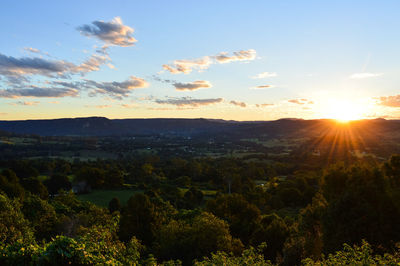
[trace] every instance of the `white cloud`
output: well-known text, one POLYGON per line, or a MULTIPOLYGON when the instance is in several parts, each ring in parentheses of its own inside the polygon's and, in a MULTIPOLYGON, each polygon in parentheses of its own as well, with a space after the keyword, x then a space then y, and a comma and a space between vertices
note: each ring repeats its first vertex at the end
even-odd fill
POLYGON ((256 75, 251 78, 256 79, 268 78, 275 77, 277 76, 277 73, 273 72, 263 72, 261 73, 256 75))
POLYGON ((383 73, 374 73, 363 72, 359 73, 355 73, 350 76, 351 79, 360 79, 371 78, 378 77, 383 75, 383 73))
POLYGON ((170 65, 165 64, 164 63, 163 68, 173 74, 183 73, 186 74, 190 73, 194 70, 192 69, 203 70, 208 69, 212 62, 208 56, 204 57, 199 59, 189 60, 175 60, 172 65, 171 63, 170 65))
POLYGON ((213 56, 205 56, 201 58, 197 59, 187 60, 186 59, 182 60, 176 60, 171 64, 165 64, 161 67, 173 74, 177 74, 181 73, 188 74, 195 70, 201 71, 209 68, 211 64, 219 64, 228 63, 236 61, 250 61, 256 59, 256 52, 253 48, 248 50, 243 50, 236 52, 230 55, 226 52, 222 52, 217 55, 213 56))
POLYGON ((116 17, 110 22, 105 22, 101 20, 92 22, 93 25, 83 25, 78 28, 82 35, 90 37, 94 37, 99 39, 109 45, 113 45, 125 47, 134 45, 138 41, 132 36, 134 29, 128 26, 124 25, 120 17, 116 17))

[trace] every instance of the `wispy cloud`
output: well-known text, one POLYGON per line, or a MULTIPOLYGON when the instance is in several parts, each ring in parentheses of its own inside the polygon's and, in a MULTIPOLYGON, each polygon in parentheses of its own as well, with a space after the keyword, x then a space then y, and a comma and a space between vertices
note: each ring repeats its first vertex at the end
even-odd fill
POLYGON ((391 96, 383 96, 379 98, 379 100, 378 104, 383 106, 392 107, 400 107, 400 93, 399 95, 391 96))
POLYGON ((55 98, 71 96, 77 96, 79 91, 76 89, 70 88, 48 87, 44 87, 44 88, 32 86, 31 87, 30 89, 23 89, 19 88, 11 89, 0 90, 0 98, 11 98, 30 97, 42 98, 41 97, 55 98))
POLYGON ((213 56, 205 56, 201 58, 195 59, 189 60, 191 59, 176 60, 171 64, 164 64, 163 68, 173 74, 179 74, 181 73, 188 74, 195 70, 201 71, 209 68, 211 64, 218 64, 228 63, 236 61, 250 61, 256 59, 256 52, 253 48, 248 50, 243 50, 235 52, 231 55, 226 52, 222 52, 217 55, 213 56))
POLYGON ((230 104, 244 108, 247 106, 245 102, 240 102, 232 100, 231 102, 230 100, 230 104))
POLYGON ((0 54, 0 75, 9 76, 30 75, 37 74, 46 76, 61 75, 68 71, 76 65, 69 62, 60 60, 48 60, 36 57, 27 57, 17 58, 0 54))
POLYGON ((366 72, 362 72, 360 73, 355 73, 350 76, 351 79, 360 79, 371 78, 378 77, 383 75, 383 73, 372 73, 366 72))
POLYGON ((294 104, 302 105, 307 104, 314 104, 314 102, 310 100, 302 98, 303 99, 292 99, 287 101, 294 104))
POLYGON ((121 107, 126 108, 134 108, 138 106, 134 104, 133 104, 120 104, 121 107))
POLYGON ((250 78, 256 79, 269 78, 278 76, 277 75, 277 73, 273 72, 263 72, 261 73, 256 75, 250 78))
POLYGON ((130 92, 135 89, 148 87, 149 83, 143 79, 133 76, 131 76, 128 80, 121 82, 98 82, 90 80, 86 80, 85 87, 92 89, 89 96, 94 96, 98 94, 106 94, 116 99, 122 99, 123 97, 127 97, 130 92))
POLYGON ((181 83, 179 82, 173 83, 173 86, 178 90, 182 91, 187 90, 191 91, 196 90, 203 88, 211 88, 212 86, 212 84, 208 81, 203 80, 199 80, 197 81, 186 83, 181 83))
POLYGON ((134 29, 128 26, 124 25, 120 17, 115 17, 111 22, 105 22, 101 20, 95 21, 92 22, 92 25, 88 25, 86 24, 79 27, 78 28, 82 35, 90 37, 94 37, 104 42, 109 45, 113 45, 125 47, 134 45, 138 41, 132 36, 134 29))
POLYGON ((89 58, 79 65, 63 60, 51 60, 38 57, 24 57, 18 58, 1 54, 0 55, 0 75, 10 77, 19 77, 31 75, 40 75, 50 77, 66 77, 72 74, 83 74, 94 71, 98 71, 101 65, 109 61, 108 55, 94 54, 89 58))
POLYGON ((42 52, 40 50, 35 48, 29 47, 24 47, 24 50, 28 52, 40 54, 42 52))
POLYGON ((215 56, 214 57, 218 63, 227 63, 237 61, 250 61, 255 59, 256 57, 256 50, 252 49, 248 49, 250 50, 242 50, 237 52, 233 52, 232 56, 231 54, 230 56, 228 52, 222 52, 215 56))
POLYGON ((112 107, 112 105, 85 105, 85 107, 90 108, 94 108, 103 109, 112 107))
POLYGON ((26 101, 16 101, 18 102, 10 103, 12 105, 16 105, 31 106, 37 105, 41 102, 35 101, 30 102, 26 101))
POLYGON ((272 106, 275 104, 266 103, 264 104, 256 104, 256 107, 261 108, 272 106))
POLYGON ((73 66, 70 70, 71 73, 79 73, 82 75, 89 72, 98 71, 102 65, 110 61, 109 57, 106 55, 98 54, 94 54, 89 57, 89 58, 79 65, 73 66))
POLYGON ((258 86, 249 88, 251 89, 258 90, 269 89, 274 87, 274 85, 260 85, 258 86))
POLYGON ((203 70, 208 69, 212 62, 210 58, 211 57, 206 56, 205 57, 198 59, 188 60, 182 59, 184 60, 176 60, 171 64, 165 64, 164 63, 163 68, 173 74, 177 74, 182 73, 186 74, 190 73, 194 70, 192 69, 203 70))
POLYGON ((196 107, 214 104, 222 102, 223 100, 222 98, 218 98, 200 99, 196 99, 189 97, 184 97, 180 98, 169 98, 164 100, 158 99, 154 101, 159 104, 164 104, 175 105, 181 107, 187 106, 196 107))

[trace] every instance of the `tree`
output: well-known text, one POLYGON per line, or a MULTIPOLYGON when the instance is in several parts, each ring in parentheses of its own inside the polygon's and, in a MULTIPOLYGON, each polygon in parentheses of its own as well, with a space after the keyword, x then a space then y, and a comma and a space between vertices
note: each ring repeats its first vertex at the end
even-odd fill
POLYGON ((68 178, 65 174, 54 174, 54 175, 50 177, 51 178, 47 180, 46 179, 45 184, 50 194, 54 195, 56 194, 61 190, 69 191, 71 188, 71 183, 68 178))
POLYGON ((57 222, 57 218, 56 213, 53 207, 47 201, 43 200, 36 195, 30 195, 26 197, 23 203, 22 211, 26 219, 28 219, 35 232, 35 235, 38 240, 49 239, 53 236, 56 222, 57 222))
POLYGON ((49 194, 47 189, 46 187, 38 178, 34 177, 29 177, 31 178, 27 178, 23 179, 21 183, 25 190, 29 191, 34 194, 38 195, 41 199, 47 199, 49 194))
POLYGON ((229 227, 226 222, 216 217, 210 213, 205 212, 198 215, 191 220, 172 220, 167 224, 163 225, 159 231, 155 244, 155 249, 157 257, 162 260, 178 259, 183 261, 186 264, 190 264, 194 259, 198 259, 211 254, 211 252, 223 251, 231 253, 239 254, 243 246, 240 240, 232 238, 229 232, 229 227))
POLYGON ((116 211, 120 211, 121 207, 121 204, 119 199, 115 197, 111 199, 109 203, 108 208, 111 214, 112 213, 116 211))
POLYGON ((109 170, 105 173, 105 175, 104 186, 107 188, 111 188, 120 187, 123 185, 124 181, 124 176, 121 170, 117 169, 118 168, 114 168, 109 170))
POLYGON ((29 222, 25 219, 21 210, 21 205, 16 199, 12 200, 6 196, 0 193, 0 243, 7 244, 12 244, 21 241, 27 243, 31 243, 33 240, 33 233, 29 225, 29 222))
POLYGON ((0 190, 4 191, 8 197, 13 198, 18 198, 22 200, 23 200, 25 193, 24 189, 23 188, 20 184, 19 182, 19 178, 17 176, 12 170, 8 169, 4 170, 0 176, 0 190))
POLYGON ((283 219, 276 215, 272 214, 264 217, 261 221, 258 229, 254 231, 251 237, 250 244, 253 246, 258 246, 264 242, 268 245, 263 249, 263 252, 265 257, 275 261, 278 255, 283 255, 283 250, 284 244, 289 235, 290 230, 283 219))
POLYGON ((184 194, 185 206, 189 208, 193 208, 200 205, 201 204, 203 199, 203 195, 202 191, 194 187, 192 187, 184 194))
POLYGON ((226 194, 220 196, 215 199, 209 200, 207 203, 206 209, 218 217, 223 219, 229 223, 231 232, 234 237, 239 237, 243 242, 247 244, 249 239, 251 235, 254 231, 259 220, 260 216, 260 210, 254 205, 250 203, 241 195, 237 194, 227 195, 226 194))
POLYGON ((156 219, 155 206, 150 200, 148 196, 142 193, 137 193, 128 200, 127 205, 124 209, 121 216, 120 227, 119 235, 121 240, 127 241, 135 236, 141 240, 146 244, 151 243, 154 238, 156 229, 158 222, 156 219))
POLYGON ((93 167, 83 166, 77 173, 76 179, 79 181, 87 181, 89 185, 93 188, 99 188, 103 186, 105 181, 105 172, 101 169, 93 167))

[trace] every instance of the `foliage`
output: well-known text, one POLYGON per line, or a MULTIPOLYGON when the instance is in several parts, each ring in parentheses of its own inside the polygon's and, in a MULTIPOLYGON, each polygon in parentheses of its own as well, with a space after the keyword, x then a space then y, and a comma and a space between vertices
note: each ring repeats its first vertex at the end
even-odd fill
POLYGON ((21 211, 21 206, 17 199, 10 200, 6 195, 0 194, 0 243, 5 244, 12 244, 21 241, 25 243, 32 243, 33 239, 33 233, 28 221, 24 217, 21 211))
POLYGON ((230 265, 234 266, 245 265, 265 266, 269 266, 274 265, 269 261, 264 259, 261 251, 266 246, 260 245, 258 249, 251 247, 248 249, 244 250, 241 256, 237 256, 229 255, 225 252, 221 251, 212 254, 211 257, 206 258, 202 261, 196 261, 193 265, 200 266, 223 265, 230 265))
POLYGON ((352 248, 349 244, 344 244, 343 250, 337 252, 333 254, 329 254, 326 258, 324 257, 320 260, 314 261, 310 258, 303 260, 302 264, 305 265, 310 266, 314 265, 318 266, 329 265, 399 265, 400 261, 400 254, 399 249, 393 254, 384 254, 383 256, 375 254, 374 255, 372 250, 371 245, 364 241, 363 241, 361 246, 354 245, 352 248))

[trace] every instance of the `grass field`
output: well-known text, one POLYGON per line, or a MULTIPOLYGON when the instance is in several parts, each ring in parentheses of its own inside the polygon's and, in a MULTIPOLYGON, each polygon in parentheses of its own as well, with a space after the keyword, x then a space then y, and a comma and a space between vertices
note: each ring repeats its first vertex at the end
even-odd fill
POLYGON ((93 190, 90 194, 86 194, 76 195, 79 200, 92 202, 93 203, 99 206, 106 207, 108 207, 108 204, 112 198, 116 197, 120 200, 121 204, 125 204, 131 196, 135 194, 135 193, 144 192, 141 190, 137 190, 126 189, 122 190, 93 190))

